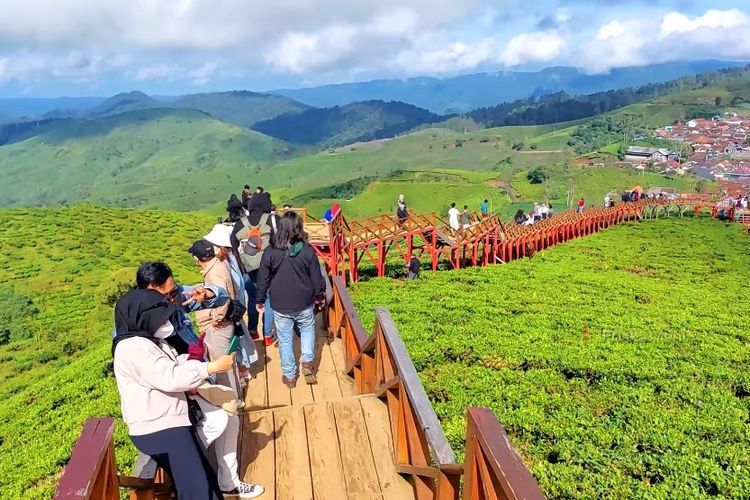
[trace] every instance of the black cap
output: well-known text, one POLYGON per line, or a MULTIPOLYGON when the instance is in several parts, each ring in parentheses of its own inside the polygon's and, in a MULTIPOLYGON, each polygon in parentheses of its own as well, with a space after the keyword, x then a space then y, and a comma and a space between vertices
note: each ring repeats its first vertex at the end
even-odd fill
POLYGON ((192 246, 188 250, 189 253, 201 260, 209 259, 215 257, 214 247, 213 244, 203 239, 194 242, 192 246))

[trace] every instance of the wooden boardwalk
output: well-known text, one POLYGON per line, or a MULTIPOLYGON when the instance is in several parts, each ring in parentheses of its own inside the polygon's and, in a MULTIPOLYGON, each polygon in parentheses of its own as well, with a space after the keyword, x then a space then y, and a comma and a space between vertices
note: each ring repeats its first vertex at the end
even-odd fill
POLYGON ((282 384, 278 346, 258 346, 261 359, 256 365, 253 379, 247 388, 245 412, 242 416, 240 470, 243 481, 261 483, 266 489, 262 499, 414 499, 413 485, 398 473, 395 465, 391 424, 386 404, 373 395, 359 395, 353 379, 344 372, 344 353, 342 339, 328 338, 326 333, 321 333, 317 342, 318 384, 308 386, 301 377, 292 391, 282 384))

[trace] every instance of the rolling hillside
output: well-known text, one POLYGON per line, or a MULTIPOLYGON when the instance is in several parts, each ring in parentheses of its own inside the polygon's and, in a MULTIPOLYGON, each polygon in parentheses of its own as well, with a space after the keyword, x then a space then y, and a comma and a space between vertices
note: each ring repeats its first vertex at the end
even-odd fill
MULTIPOLYGON (((4 284, 0 296, 0 396, 0 499, 49 499, 84 420, 92 416, 120 416, 119 402, 114 380, 104 368, 111 356, 112 298, 134 279, 135 268, 146 259, 164 259, 170 264, 178 280, 191 283, 200 282, 200 275, 186 250, 191 242, 210 228, 214 218, 202 215, 149 211, 137 211, 83 205, 70 208, 19 210, 0 209, 0 247, 14 250, 0 254, 0 281, 4 284)), ((125 427, 120 421, 116 429, 117 461, 123 473, 130 472, 136 453, 127 435, 125 427)))
POLYGON ((77 120, 67 121, 35 137, 0 148, 0 172, 4 181, 0 186, 0 206, 52 205, 88 201, 127 206, 169 207, 192 210, 226 197, 226 187, 244 184, 261 164, 268 164, 292 154, 294 150, 284 143, 256 132, 221 122, 201 112, 192 110, 152 109, 136 111, 92 120, 77 120))
MULTIPOLYGON (((554 497, 619 497, 690 498, 713 492, 740 499, 748 495, 747 383, 747 343, 741 326, 742 301, 726 301, 748 277, 747 237, 739 226, 688 218, 624 225, 508 265, 424 275, 415 283, 377 279, 355 285, 353 298, 369 328, 373 306, 389 306, 450 441, 456 446, 463 438, 465 405, 488 405, 497 413, 547 494, 554 497), (431 328, 436 313, 445 321, 439 329, 431 328)), ((85 418, 120 414, 114 381, 104 368, 110 356, 111 301, 131 281, 137 264, 146 259, 165 259, 173 267, 178 281, 190 283, 201 279, 185 248, 213 224, 210 215, 117 209, 88 205, 54 209, 0 209, 0 245, 14 250, 0 254, 0 280, 7 285, 0 292, 0 399, 0 498, 48 499, 85 418)), ((120 421, 114 438, 121 472, 129 471, 136 454, 120 421)))
POLYGON ((367 141, 388 138, 427 123, 441 121, 443 118, 418 107, 400 102, 367 101, 322 109, 312 108, 300 113, 282 115, 276 118, 255 124, 252 128, 268 135, 296 144, 321 145, 326 147, 345 145, 360 141, 367 141))
POLYGON ((186 95, 171 103, 177 107, 201 110, 225 122, 244 127, 250 127, 259 122, 272 119, 281 115, 295 116, 309 109, 309 106, 300 103, 286 97, 258 93, 246 91, 232 91, 186 95))

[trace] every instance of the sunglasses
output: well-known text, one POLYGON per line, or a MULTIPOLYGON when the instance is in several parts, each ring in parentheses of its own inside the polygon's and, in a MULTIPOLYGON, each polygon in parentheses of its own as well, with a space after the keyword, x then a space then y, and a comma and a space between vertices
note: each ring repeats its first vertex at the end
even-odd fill
POLYGON ((165 294, 164 295, 164 302, 168 304, 173 302, 177 299, 180 294, 180 290, 176 287, 175 287, 165 294))

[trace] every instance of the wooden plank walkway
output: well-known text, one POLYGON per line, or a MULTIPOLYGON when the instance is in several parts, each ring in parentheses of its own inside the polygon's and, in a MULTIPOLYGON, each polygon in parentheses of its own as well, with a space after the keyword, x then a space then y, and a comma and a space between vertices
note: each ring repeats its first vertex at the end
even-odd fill
POLYGON ((317 500, 374 499, 414 499, 413 486, 395 470, 390 418, 386 404, 373 395, 358 395, 353 379, 344 373, 344 354, 341 339, 330 339, 322 333, 317 342, 318 384, 306 385, 302 377, 291 391, 282 382, 278 347, 274 345, 267 348, 257 343, 262 362, 256 363, 246 395, 246 408, 242 417, 240 471, 243 481, 261 483, 267 489, 261 499, 313 499, 317 500))

